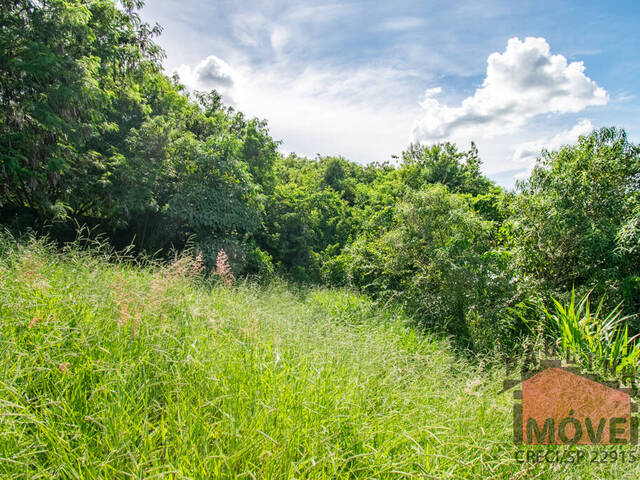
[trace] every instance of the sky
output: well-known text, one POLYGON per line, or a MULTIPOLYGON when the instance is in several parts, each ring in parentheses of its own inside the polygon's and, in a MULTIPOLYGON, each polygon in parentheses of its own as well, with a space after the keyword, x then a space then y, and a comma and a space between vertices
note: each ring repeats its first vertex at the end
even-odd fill
POLYGON ((625 129, 633 142, 640 140, 640 38, 637 28, 640 17, 640 1, 490 1, 420 1, 416 0, 325 2, 166 0, 148 0, 141 14, 145 22, 160 24, 164 30, 157 42, 166 50, 165 71, 179 74, 182 83, 190 90, 218 89, 226 103, 250 116, 267 119, 272 136, 281 142, 281 152, 313 157, 318 154, 340 156, 362 164, 394 160, 411 142, 432 143, 452 141, 463 151, 475 140, 483 163, 483 172, 507 188, 528 174, 542 148, 555 149, 598 127, 614 125, 625 129))

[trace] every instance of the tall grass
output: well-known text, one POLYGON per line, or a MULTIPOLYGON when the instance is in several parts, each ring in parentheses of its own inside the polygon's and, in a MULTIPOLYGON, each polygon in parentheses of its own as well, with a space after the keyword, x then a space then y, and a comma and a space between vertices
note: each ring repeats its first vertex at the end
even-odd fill
POLYGON ((74 247, 61 254, 40 241, 1 240, 0 249, 0 478, 49 479, 165 478, 188 479, 237 478, 271 479, 398 478, 562 478, 638 478, 638 468, 621 464, 539 465, 532 469, 512 459, 516 448, 511 443, 511 398, 498 394, 503 372, 483 371, 454 355, 446 341, 418 333, 400 313, 375 308, 365 297, 341 290, 313 289, 293 292, 278 281, 268 285, 209 283, 200 277, 197 261, 184 256, 166 264, 147 262, 145 267, 74 247))

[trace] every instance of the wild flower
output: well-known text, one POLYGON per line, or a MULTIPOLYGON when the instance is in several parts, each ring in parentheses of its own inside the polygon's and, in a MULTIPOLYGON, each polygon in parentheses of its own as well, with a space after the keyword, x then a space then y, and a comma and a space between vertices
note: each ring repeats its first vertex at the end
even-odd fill
POLYGON ((168 268, 162 273, 167 277, 172 278, 176 277, 191 278, 199 276, 203 273, 205 266, 203 258, 203 254, 200 250, 196 255, 195 259, 186 255, 181 256, 172 262, 168 268))
POLYGON ((189 271, 191 260, 188 256, 181 256, 171 263, 168 269, 167 268, 166 276, 170 278, 179 277, 185 277, 189 271))

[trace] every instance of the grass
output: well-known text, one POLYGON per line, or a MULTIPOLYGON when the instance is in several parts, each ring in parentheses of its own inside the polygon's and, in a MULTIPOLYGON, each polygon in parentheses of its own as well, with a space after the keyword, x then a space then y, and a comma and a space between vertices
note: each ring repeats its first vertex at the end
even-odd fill
POLYGON ((515 447, 511 442, 511 395, 499 393, 503 373, 499 368, 483 369, 455 355, 446 341, 416 332, 409 319, 393 311, 380 310, 366 298, 347 291, 323 289, 294 290, 277 281, 265 287, 242 282, 230 288, 198 279, 198 265, 185 257, 168 265, 116 262, 112 254, 72 248, 61 254, 39 241, 16 242, 5 238, 0 244, 0 478, 95 478, 238 478, 257 479, 416 478, 638 478, 638 467, 622 464, 524 465, 514 460, 515 447))

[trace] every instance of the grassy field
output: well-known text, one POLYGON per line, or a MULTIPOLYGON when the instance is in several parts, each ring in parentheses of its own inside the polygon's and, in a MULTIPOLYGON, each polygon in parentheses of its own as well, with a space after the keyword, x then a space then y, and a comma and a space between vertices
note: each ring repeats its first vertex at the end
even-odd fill
POLYGON ((364 297, 341 290, 289 288, 279 281, 266 286, 240 283, 230 288, 198 279, 199 264, 185 258, 167 265, 119 263, 113 254, 72 249, 60 254, 38 242, 20 243, 7 239, 0 241, 0 479, 25 478, 245 478, 250 479, 425 478, 638 478, 638 468, 626 464, 524 465, 514 460, 515 447, 511 442, 511 395, 500 394, 502 370, 482 368, 456 356, 445 340, 420 334, 398 313, 378 308, 364 297))

